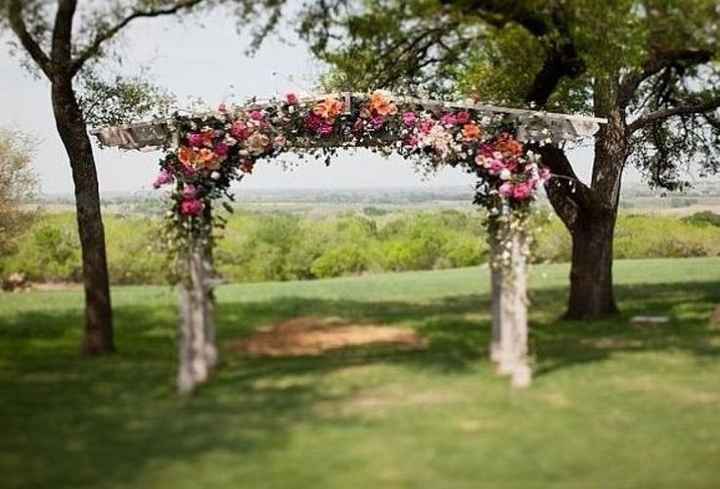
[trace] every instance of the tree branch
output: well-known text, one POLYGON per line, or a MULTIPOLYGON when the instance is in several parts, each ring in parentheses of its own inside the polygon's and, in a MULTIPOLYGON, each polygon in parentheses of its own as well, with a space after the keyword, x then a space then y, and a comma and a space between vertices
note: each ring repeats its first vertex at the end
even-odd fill
POLYGON ((543 145, 532 150, 541 155, 543 165, 549 168, 554 176, 544 185, 551 204, 568 229, 572 231, 579 218, 579 214, 596 208, 598 202, 594 191, 578 179, 563 149, 553 145, 543 145))
POLYGON ((656 122, 662 121, 675 116, 678 116, 711 112, 720 108, 720 97, 703 102, 677 106, 653 112, 637 119, 628 126, 627 130, 630 135, 634 132, 656 122))
POLYGON ((190 10, 206 0, 183 0, 170 7, 148 10, 136 10, 106 30, 98 32, 92 42, 84 49, 79 54, 72 62, 71 71, 73 75, 80 71, 86 62, 98 53, 104 43, 111 39, 121 31, 125 27, 135 20, 143 18, 151 18, 163 16, 173 15, 182 10, 190 10))
POLYGON ((8 18, 11 28, 24 48, 49 79, 52 75, 54 70, 50 59, 37 42, 28 31, 27 27, 22 15, 22 0, 10 0, 8 6, 8 18))
POLYGON ((662 52, 655 52, 640 69, 627 75, 621 82, 618 94, 618 102, 621 107, 625 108, 630 102, 635 92, 644 81, 660 72, 664 69, 674 65, 697 65, 707 63, 712 59, 713 53, 707 50, 687 49, 680 49, 662 52))
POLYGON ((57 66, 66 66, 70 62, 72 41, 72 25, 76 10, 77 4, 77 0, 58 0, 58 8, 55 19, 52 39, 51 58, 57 66))

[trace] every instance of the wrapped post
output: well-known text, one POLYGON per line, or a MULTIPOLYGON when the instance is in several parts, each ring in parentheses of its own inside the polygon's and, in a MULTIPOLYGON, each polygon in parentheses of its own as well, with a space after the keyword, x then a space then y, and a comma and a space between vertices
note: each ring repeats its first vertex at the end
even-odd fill
POLYGON ((177 380, 178 390, 182 395, 192 392, 196 386, 205 382, 218 361, 218 354, 215 342, 214 309, 212 288, 209 279, 211 263, 207 251, 208 247, 194 240, 186 258, 188 277, 180 286, 179 363, 177 380))
POLYGON ((501 375, 511 376, 513 387, 526 387, 530 385, 532 373, 528 359, 527 274, 528 270, 527 257, 529 245, 524 216, 503 211, 500 216, 492 218, 490 226, 492 307, 492 336, 490 348, 491 360, 497 364, 497 372, 501 375))

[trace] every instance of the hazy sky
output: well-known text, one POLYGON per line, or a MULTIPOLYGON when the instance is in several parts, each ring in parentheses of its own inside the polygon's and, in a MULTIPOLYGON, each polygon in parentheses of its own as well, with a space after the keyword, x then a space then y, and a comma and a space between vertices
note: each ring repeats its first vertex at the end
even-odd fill
MULTIPOLYGON (((125 43, 125 65, 131 73, 135 66, 150 65, 152 74, 158 83, 166 87, 183 101, 191 97, 199 97, 214 106, 222 102, 240 101, 250 96, 266 97, 283 94, 288 91, 309 92, 323 67, 313 60, 303 44, 289 45, 273 39, 269 40, 258 54, 251 59, 243 54, 249 38, 237 34, 234 20, 220 12, 206 16, 201 22, 189 20, 182 24, 170 19, 137 21, 128 31, 123 39, 135 39, 125 43)), ((424 182, 415 172, 411 164, 398 158, 384 159, 367 152, 340 154, 329 168, 316 161, 305 162, 299 169, 289 172, 272 162, 256 165, 256 172, 241 185, 256 188, 354 188, 361 187, 471 185, 470 177, 457 169, 449 169, 424 182)), ((10 57, 5 48, 0 53, 0 126, 16 127, 39 138, 41 142, 34 165, 45 193, 69 193, 73 189, 69 164, 54 126, 51 111, 49 89, 47 81, 34 79, 19 66, 18 60, 10 57)), ((101 192, 147 190, 157 170, 158 153, 125 152, 112 149, 95 150, 101 192)), ((581 174, 586 175, 591 154, 590 150, 583 150, 573 157, 581 174)))

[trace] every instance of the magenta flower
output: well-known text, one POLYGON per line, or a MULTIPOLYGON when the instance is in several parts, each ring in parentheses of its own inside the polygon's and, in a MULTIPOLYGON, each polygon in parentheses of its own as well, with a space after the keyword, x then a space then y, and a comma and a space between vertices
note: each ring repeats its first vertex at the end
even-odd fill
POLYGON ((457 124, 458 123, 457 119, 455 115, 451 113, 450 113, 443 115, 441 119, 441 123, 446 126, 453 126, 457 124))
POLYGON ((198 199, 191 199, 182 201, 180 210, 182 215, 189 216, 193 216, 198 217, 202 212, 204 207, 202 202, 198 199))
POLYGON ((251 112, 250 113, 250 118, 256 121, 262 121, 264 118, 264 114, 261 112, 256 110, 251 112))
POLYGON ((415 112, 407 112, 403 113, 402 118, 403 122, 406 127, 414 127, 417 121, 417 116, 415 112))
POLYGON ((203 135, 199 133, 191 133, 187 135, 187 137, 188 143, 192 146, 197 147, 202 146, 204 141, 203 135))
POLYGON ((331 134, 332 134, 334 129, 332 124, 324 123, 319 127, 318 131, 318 135, 319 134, 322 136, 327 136, 331 134))
POLYGON ((492 145, 488 144, 484 144, 479 147, 478 152, 481 155, 485 157, 492 158, 495 152, 495 148, 492 145))
POLYGON ((153 183, 153 187, 158 190, 162 186, 174 182, 174 176, 169 172, 163 169, 158 175, 153 183))
POLYGON ((306 127, 314 132, 318 132, 320 128, 324 123, 324 119, 320 116, 312 112, 306 117, 305 121, 306 127))
POLYGON ((221 157, 225 157, 228 155, 229 151, 229 147, 227 144, 223 143, 218 143, 214 148, 214 150, 215 154, 221 157))
POLYGON ((296 105, 299 103, 299 99, 295 93, 290 93, 286 94, 286 100, 289 105, 296 105))
POLYGON ((383 116, 377 115, 372 117, 371 121, 370 121, 372 126, 374 130, 380 129, 385 123, 385 119, 383 116))
POLYGON ((459 112, 455 115, 456 123, 462 125, 466 124, 470 121, 471 117, 469 112, 465 111, 460 111, 462 112, 459 112))

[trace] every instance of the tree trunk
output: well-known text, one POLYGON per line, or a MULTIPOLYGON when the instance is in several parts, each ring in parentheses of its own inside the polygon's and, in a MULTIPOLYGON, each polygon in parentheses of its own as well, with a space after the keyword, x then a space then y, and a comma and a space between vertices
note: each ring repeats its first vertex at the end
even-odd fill
POLYGON ((552 147, 541 148, 542 159, 555 173, 565 177, 551 182, 546 187, 549 200, 572 236, 572 260, 570 278, 570 294, 565 319, 589 319, 600 318, 618 313, 613 291, 612 273, 614 233, 619 202, 622 174, 629 152, 629 144, 624 110, 617 104, 617 79, 599 79, 595 81, 594 102, 596 116, 607 117, 608 123, 601 126, 595 138, 595 151, 591 183, 589 187, 578 181, 563 151, 552 147))
POLYGON ((102 221, 96 169, 92 148, 84 118, 74 93, 71 78, 64 76, 59 76, 52 81, 52 101, 56 125, 70 161, 75 191, 76 214, 82 254, 83 277, 85 296, 85 335, 82 349, 84 353, 91 355, 114 352, 112 313, 103 223, 102 221))
POLYGON ((566 319, 581 319, 598 318, 618 313, 614 296, 612 275, 613 255, 613 244, 616 216, 614 212, 589 217, 581 217, 572 232, 572 260, 570 276, 570 292, 567 311, 565 315, 566 319))

